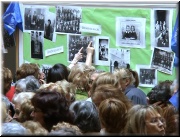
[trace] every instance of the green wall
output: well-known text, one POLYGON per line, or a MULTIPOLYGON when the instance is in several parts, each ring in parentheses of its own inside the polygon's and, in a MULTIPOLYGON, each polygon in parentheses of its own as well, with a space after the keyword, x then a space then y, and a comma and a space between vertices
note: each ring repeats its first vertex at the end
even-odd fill
MULTIPOLYGON (((151 31, 150 21, 151 13, 151 9, 149 8, 117 8, 91 7, 87 7, 89 8, 82 7, 82 22, 84 23, 101 25, 102 29, 102 34, 99 36, 108 36, 110 39, 110 48, 119 48, 117 47, 116 46, 116 17, 135 17, 146 18, 146 22, 145 39, 146 47, 145 49, 133 48, 130 49, 130 54, 131 58, 130 63, 131 69, 135 70, 136 66, 136 65, 140 64, 141 65, 149 65, 150 63, 152 51, 151 48, 151 43, 150 39, 151 35, 150 29, 151 31)), ((29 33, 23 33, 23 56, 24 62, 26 61, 34 63, 39 63, 40 65, 45 64, 54 65, 52 64, 58 63, 62 63, 65 65, 70 65, 67 61, 67 35, 65 34, 57 34, 56 38, 56 42, 53 42, 46 39, 44 39, 44 51, 47 49, 54 48, 59 46, 63 46, 64 48, 64 52, 62 53, 46 57, 44 55, 44 59, 37 59, 31 58, 31 54, 30 35, 29 33)), ((170 75, 157 71, 158 81, 166 80, 166 79, 170 80, 174 80, 176 77, 175 67, 173 70, 173 74, 171 75, 170 75)), ((106 70, 104 71, 109 71, 109 67, 105 66, 95 66, 96 68, 106 70)), ((176 9, 173 9, 173 23, 172 25, 174 26, 176 18, 176 9)), ((138 87, 140 88, 147 94, 150 90, 152 88, 138 87)), ((50 7, 49 9, 50 11, 55 13, 55 7, 50 7)), ((94 35, 92 36, 96 36, 98 35, 94 35)), ((82 34, 86 35, 85 33, 82 34)))

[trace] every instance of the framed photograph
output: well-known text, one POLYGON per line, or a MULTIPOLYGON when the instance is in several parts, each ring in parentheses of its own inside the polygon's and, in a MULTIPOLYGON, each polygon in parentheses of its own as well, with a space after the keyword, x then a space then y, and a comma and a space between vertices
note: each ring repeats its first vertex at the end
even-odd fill
POLYGON ((93 64, 98 65, 110 66, 109 65, 110 60, 109 57, 109 44, 110 42, 109 37, 105 36, 97 36, 96 39, 95 55, 95 63, 93 64))
POLYGON ((45 12, 47 9, 47 7, 45 6, 31 5, 27 5, 25 6, 24 7, 24 26, 23 24, 24 28, 24 32, 30 32, 31 30, 44 31, 45 16, 45 12))
POLYGON ((82 23, 82 8, 77 6, 62 6, 58 5, 57 7, 56 5, 56 33, 68 33, 77 34, 81 34, 80 30, 80 26, 79 28, 81 21, 82 23))
POLYGON ((139 76, 139 86, 144 87, 155 87, 153 86, 157 85, 157 70, 154 68, 152 68, 148 65, 136 65, 136 71, 138 72, 139 76))
POLYGON ((160 8, 162 9, 152 9, 151 12, 151 43, 151 49, 153 50, 154 47, 158 47, 167 50, 171 50, 171 43, 172 27, 172 16, 173 10, 171 9, 164 9, 160 8))
POLYGON ((43 35, 44 37, 44 32, 42 31, 31 31, 31 58, 43 59, 43 49, 44 43, 44 39, 43 35))
POLYGON ((126 47, 137 48, 145 48, 145 25, 146 19, 144 18, 125 17, 117 17, 116 20, 116 46, 126 47))
POLYGON ((56 27, 55 21, 55 17, 56 17, 55 13, 53 13, 48 10, 46 12, 45 21, 44 34, 44 38, 48 39, 49 40, 55 42, 56 40, 55 25, 56 27))
MULTIPOLYGON (((81 48, 82 46, 83 48, 81 53, 83 53, 83 57, 80 61, 79 59, 79 62, 85 62, 86 60, 87 53, 86 52, 87 47, 91 40, 92 42, 92 46, 94 45, 95 41, 95 37, 93 36, 75 35, 77 34, 69 34, 67 39, 68 41, 67 40, 68 46, 68 62, 72 61, 76 53, 78 53, 78 52, 81 48)), ((94 63, 94 59, 92 62, 94 63)))
POLYGON ((165 73, 170 74, 172 75, 173 67, 174 62, 175 54, 174 52, 161 49, 156 47, 157 48, 154 48, 151 58, 151 68, 153 68, 157 69, 157 70, 165 73))
POLYGON ((110 48, 110 72, 112 72, 115 70, 113 69, 120 68, 128 68, 128 65, 130 65, 130 49, 114 48, 110 48))

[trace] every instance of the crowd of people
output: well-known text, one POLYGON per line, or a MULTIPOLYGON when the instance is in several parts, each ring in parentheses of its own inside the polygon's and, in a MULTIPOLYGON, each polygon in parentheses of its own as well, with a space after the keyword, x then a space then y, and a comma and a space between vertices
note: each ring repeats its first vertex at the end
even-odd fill
POLYGON ((87 54, 85 63, 77 63, 83 56, 81 49, 77 52, 69 66, 59 63, 55 64, 49 70, 46 77, 40 70, 39 65, 32 63, 24 63, 16 70, 16 81, 14 86, 12 89, 12 79, 13 77, 10 69, 3 67, 2 73, 3 77, 2 108, 2 135, 60 135, 58 136, 65 135, 156 135, 160 136, 171 135, 179 135, 179 107, 177 103, 178 99, 172 99, 179 91, 178 80, 171 81, 171 80, 160 81, 147 95, 138 87, 139 84, 138 73, 130 68, 117 68, 112 72, 108 72, 96 69, 92 64, 92 58, 94 51, 91 41, 86 49, 87 54), (77 90, 88 93, 88 100, 76 100, 76 92, 77 90))

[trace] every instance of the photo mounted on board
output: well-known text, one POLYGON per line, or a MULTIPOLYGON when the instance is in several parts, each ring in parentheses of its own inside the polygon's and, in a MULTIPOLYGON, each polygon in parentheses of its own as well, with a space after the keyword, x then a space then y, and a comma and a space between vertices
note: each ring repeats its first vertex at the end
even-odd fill
POLYGON ((43 38, 44 32, 42 31, 31 31, 31 58, 43 59, 43 52, 44 40, 44 36, 43 38))

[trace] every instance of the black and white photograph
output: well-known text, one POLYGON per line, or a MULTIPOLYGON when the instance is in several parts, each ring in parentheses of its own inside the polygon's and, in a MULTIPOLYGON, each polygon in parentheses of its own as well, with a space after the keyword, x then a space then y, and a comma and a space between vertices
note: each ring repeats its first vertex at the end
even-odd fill
POLYGON ((46 8, 40 8, 36 6, 25 6, 24 11, 24 30, 25 32, 31 30, 44 31, 45 14, 46 8))
POLYGON ((31 58, 43 59, 43 51, 44 39, 43 35, 44 37, 44 32, 42 31, 31 31, 31 58))
POLYGON ((139 76, 139 86, 144 87, 155 87, 153 86, 157 85, 157 70, 154 68, 152 68, 148 65, 136 65, 136 71, 138 72, 139 76))
MULTIPOLYGON (((86 61, 86 57, 87 53, 86 52, 88 45, 90 42, 91 40, 92 42, 92 46, 94 45, 95 41, 95 37, 93 36, 88 36, 80 35, 72 34, 70 35, 69 33, 68 38, 68 60, 69 62, 73 60, 76 53, 78 53, 82 46, 83 48, 81 53, 83 53, 83 58, 78 61, 80 62, 84 62, 86 61)), ((92 62, 93 64, 94 62, 94 57, 92 62)))
POLYGON ((124 17, 116 17, 116 46, 126 47, 137 48, 145 48, 145 27, 146 19, 144 18, 125 17, 124 17))
POLYGON ((45 79, 44 80, 46 80, 46 77, 47 79, 49 69, 52 68, 52 65, 44 64, 43 63, 40 69, 41 69, 41 73, 42 71, 45 75, 45 79))
POLYGON ((172 13, 173 13, 172 9, 152 9, 151 12, 151 24, 152 28, 151 32, 151 49, 154 49, 152 48, 157 47, 162 48, 166 50, 170 49, 171 43, 172 27, 172 13))
POLYGON ((49 10, 46 11, 45 21, 44 34, 44 38, 54 42, 56 41, 55 27, 56 25, 55 24, 55 20, 56 16, 55 13, 49 12, 49 10))
POLYGON ((105 36, 97 36, 96 39, 96 45, 95 49, 96 53, 95 58, 95 63, 96 65, 100 65, 109 66, 110 59, 109 58, 109 41, 110 43, 109 37, 105 36))
POLYGON ((77 34, 81 34, 80 29, 80 23, 82 23, 82 11, 81 7, 73 6, 56 6, 56 33, 68 33, 77 34))
POLYGON ((122 68, 128 68, 128 67, 130 64, 130 49, 113 48, 110 48, 110 72, 112 73, 115 69, 122 68))
POLYGON ((151 68, 155 68, 160 71, 165 73, 173 75, 172 74, 174 61, 175 53, 171 51, 164 50, 159 48, 154 48, 151 58, 151 68))

